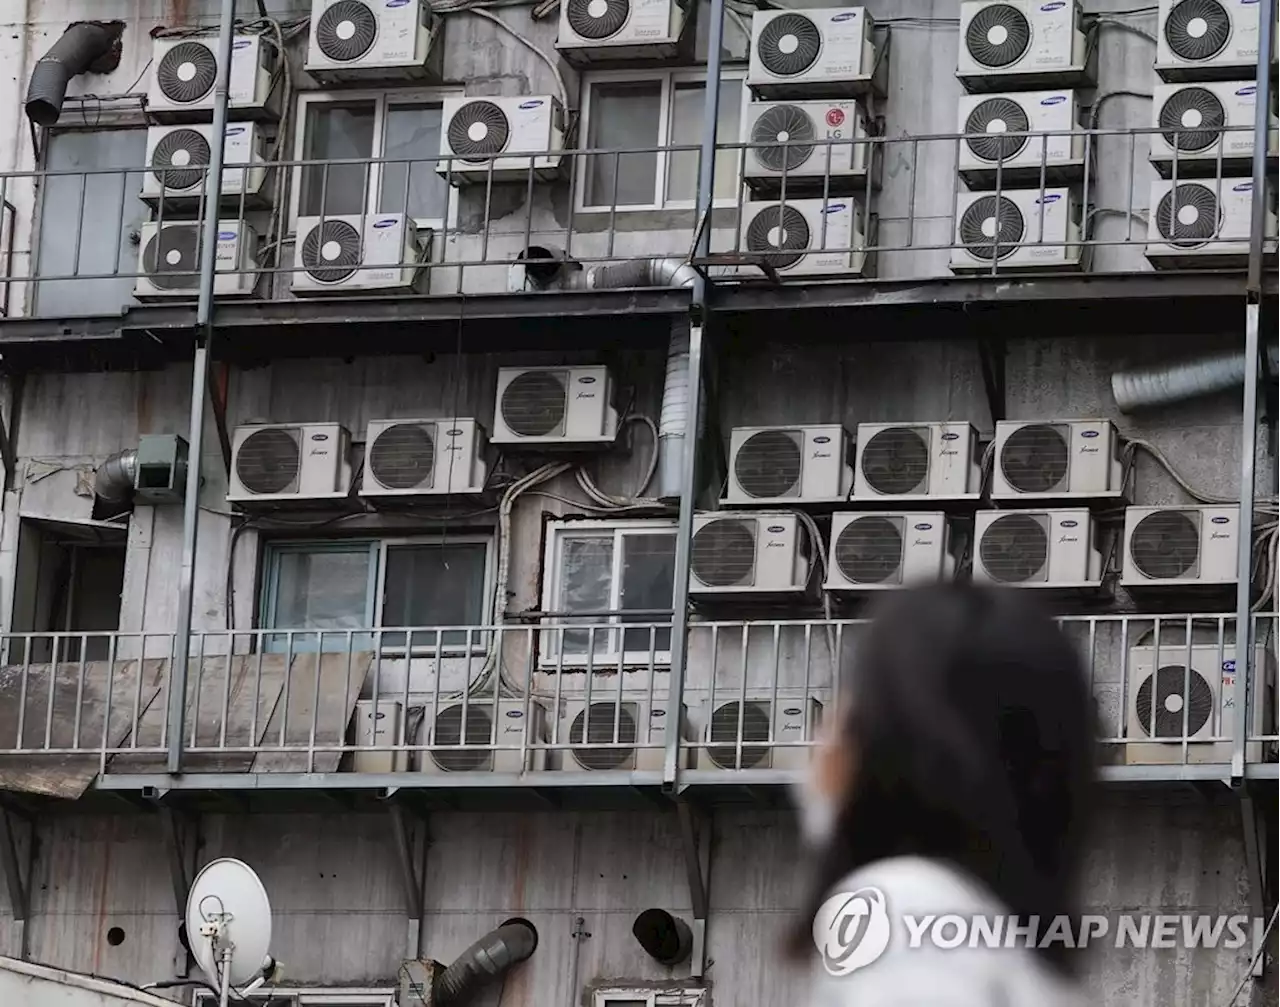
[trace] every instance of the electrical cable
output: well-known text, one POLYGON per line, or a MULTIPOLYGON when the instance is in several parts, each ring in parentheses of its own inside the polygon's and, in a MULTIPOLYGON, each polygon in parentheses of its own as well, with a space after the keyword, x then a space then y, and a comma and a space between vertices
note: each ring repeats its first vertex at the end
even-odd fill
POLYGON ((557 85, 562 105, 567 112, 570 107, 569 92, 558 65, 554 59, 531 41, 522 35, 500 18, 481 7, 471 6, 462 9, 471 14, 492 22, 500 27, 527 49, 531 51, 550 68, 557 85))

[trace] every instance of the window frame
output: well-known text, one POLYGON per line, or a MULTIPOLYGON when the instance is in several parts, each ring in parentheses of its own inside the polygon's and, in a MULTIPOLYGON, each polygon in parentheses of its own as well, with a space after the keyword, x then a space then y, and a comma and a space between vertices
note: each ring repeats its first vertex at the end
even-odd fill
MULTIPOLYGON (((308 90, 298 94, 292 141, 293 161, 306 161, 305 146, 309 112, 312 106, 353 104, 371 101, 375 107, 371 157, 382 157, 386 135, 386 121, 388 108, 395 105, 434 104, 442 102, 444 98, 463 96, 464 88, 447 86, 398 90, 308 90)), ((418 232, 456 230, 458 223, 458 195, 449 189, 445 217, 413 218, 418 232)), ((304 166, 298 163, 290 170, 289 235, 296 239, 301 200, 304 166)), ((383 165, 371 162, 364 211, 365 216, 377 215, 383 165)))
MULTIPOLYGON (((654 146, 670 145, 674 113, 674 98, 677 85, 683 83, 701 83, 705 90, 707 72, 704 66, 700 68, 621 70, 602 70, 585 73, 581 79, 581 119, 578 133, 585 149, 591 149, 589 143, 594 101, 594 92, 596 84, 643 82, 660 84, 659 137, 654 146)), ((667 199, 667 166, 672 153, 655 152, 654 203, 618 205, 614 207, 607 203, 587 203, 590 162, 585 156, 575 184, 574 201, 575 212, 590 213, 615 212, 620 213, 665 210, 692 210, 696 208, 696 185, 694 200, 667 199)), ((738 117, 739 139, 750 96, 746 86, 747 66, 728 66, 721 69, 721 81, 737 81, 741 83, 741 97, 738 117)), ((712 199, 714 208, 736 208, 739 194, 736 190, 733 197, 712 199)), ((736 151, 735 177, 741 179, 741 151, 736 151)), ((717 151, 717 160, 729 152, 717 151)))
MULTIPOLYGON (((622 539, 629 534, 677 535, 677 521, 661 518, 639 519, 558 519, 547 523, 543 561, 542 611, 556 612, 562 576, 561 544, 566 537, 611 537, 613 544, 609 610, 618 611, 623 556, 622 539)), ((649 667, 650 651, 620 651, 611 643, 606 651, 596 654, 561 654, 558 644, 565 630, 575 626, 564 617, 550 617, 542 620, 542 625, 552 631, 545 633, 539 651, 539 664, 545 668, 583 669, 589 666, 594 669, 609 670, 617 668, 620 659, 625 667, 649 667)), ((594 625, 611 625, 619 628, 606 631, 611 639, 623 640, 626 626, 615 616, 601 618, 594 625)), ((652 663, 655 668, 670 666, 670 650, 654 649, 652 663)), ((660 623, 660 618, 645 621, 660 623)))
MULTIPOLYGON (((362 638, 370 638, 370 650, 379 634, 408 633, 404 628, 382 626, 385 604, 387 557, 391 548, 467 544, 484 546, 482 606, 478 628, 493 624, 494 586, 496 547, 494 535, 482 532, 451 534, 441 532, 416 535, 357 537, 349 539, 283 539, 265 542, 262 561, 263 576, 259 594, 259 625, 266 648, 271 649, 270 641, 275 634, 286 635, 291 629, 273 625, 278 602, 279 556, 300 553, 358 552, 361 545, 367 549, 371 563, 366 591, 366 624, 351 630, 352 648, 362 638)), ((442 640, 439 649, 433 644, 414 644, 411 649, 402 644, 381 643, 376 649, 384 656, 467 656, 466 644, 445 644, 442 640)), ((347 630, 293 629, 295 639, 313 637, 314 645, 294 646, 293 653, 309 652, 333 637, 344 640, 347 630)), ((488 649, 490 632, 476 632, 472 637, 470 655, 483 654, 488 649)))
POLYGON ((593 991, 593 1007, 605 1007, 625 1001, 638 1001, 649 1007, 705 1007, 707 1000, 707 990, 701 987, 674 989, 632 988, 617 986, 593 991))
MULTIPOLYGON (((244 999, 264 1005, 274 997, 294 997, 299 1007, 395 1007, 395 991, 377 987, 340 989, 296 987, 283 987, 251 992, 244 999)), ((196 994, 195 1007, 216 1007, 219 998, 211 993, 201 991, 196 994)))

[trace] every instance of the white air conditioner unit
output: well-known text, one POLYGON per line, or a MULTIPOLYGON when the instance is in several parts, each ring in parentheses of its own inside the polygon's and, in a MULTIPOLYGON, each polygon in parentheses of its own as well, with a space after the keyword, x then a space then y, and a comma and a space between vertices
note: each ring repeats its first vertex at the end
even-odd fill
MULTIPOLYGON (((1209 265, 1227 266, 1247 260, 1250 236, 1253 193, 1253 180, 1246 178, 1225 178, 1182 182, 1158 181, 1151 184, 1148 214, 1148 236, 1144 254, 1155 268, 1196 268, 1209 265)), ((1277 219, 1274 204, 1269 200, 1265 224, 1267 253, 1273 253, 1277 219)))
POLYGON ((726 500, 730 503, 772 503, 843 500, 848 496, 852 479, 846 430, 838 424, 790 427, 741 427, 732 429, 730 441, 730 470, 726 500))
MULTIPOLYGON (((1164 178, 1172 177, 1175 146, 1177 151, 1177 175, 1179 180, 1201 176, 1217 178, 1220 162, 1224 174, 1247 174, 1254 147, 1254 125, 1256 105, 1256 87, 1251 80, 1186 84, 1157 84, 1153 89, 1153 126, 1162 131, 1151 135, 1150 159, 1164 178), (1219 132, 1224 127, 1232 131, 1219 132)), ((1277 120, 1273 92, 1270 116, 1270 153, 1275 153, 1277 120)))
POLYGON ((1082 83, 1089 54, 1086 36, 1081 27, 1081 8, 1077 0, 965 0, 959 5, 960 39, 957 75, 968 89, 977 91, 990 88, 1011 89, 1013 85, 1057 84, 1082 83))
POLYGON ((1127 588, 1232 585, 1237 582, 1239 507, 1230 506, 1209 506, 1129 507, 1125 513, 1124 551, 1121 585, 1127 588))
POLYGON ((863 7, 757 11, 752 16, 752 34, 747 85, 758 97, 776 98, 849 96, 869 90, 877 69, 878 55, 873 37, 874 21, 863 7))
POLYGON ((742 514, 708 513, 695 515, 692 536, 690 592, 697 595, 788 594, 802 593, 807 589, 811 571, 808 543, 796 514, 742 514))
MULTIPOLYGON (((215 35, 189 38, 160 37, 153 41, 147 95, 147 112, 161 122, 192 121, 206 120, 212 115, 218 66, 218 39, 215 35)), ((269 112, 276 55, 273 43, 260 34, 246 34, 234 38, 229 84, 229 109, 235 117, 254 117, 269 112)))
POLYGON ((867 257, 862 229, 862 209, 851 199, 788 199, 784 202, 745 202, 741 218, 742 246, 747 253, 761 256, 779 273, 787 276, 829 274, 860 275, 865 270, 867 257))
POLYGON ((977 431, 969 424, 961 421, 912 424, 863 423, 857 427, 857 447, 853 495, 855 499, 950 498, 976 497, 980 490, 981 470, 977 447, 977 431))
MULTIPOLYGON (((141 225, 138 265, 134 296, 140 300, 193 299, 198 297, 200 260, 203 241, 203 226, 195 221, 146 222, 141 225)), ((258 280, 256 255, 259 238, 253 228, 241 220, 219 220, 215 262, 214 293, 216 297, 247 297, 253 294, 258 280)))
POLYGON ((1118 432, 1110 421, 1101 419, 1078 419, 1037 422, 1001 421, 996 424, 991 492, 991 500, 1067 500, 1073 497, 1120 497, 1124 491, 1124 476, 1118 432))
POLYGON ((337 83, 345 81, 417 79, 434 76, 428 68, 439 23, 427 0, 312 0, 311 25, 305 70, 319 81, 337 83))
POLYGON ((689 0, 563 0, 560 5, 559 30, 556 45, 567 61, 578 66, 590 66, 627 61, 668 60, 679 54, 687 20, 685 9, 689 0))
POLYGON ((599 445, 612 443, 617 437, 618 416, 613 404, 613 380, 607 366, 545 366, 499 368, 492 442, 505 445, 531 444, 546 448, 550 446, 599 445))
POLYGON ((308 216, 298 217, 291 290, 297 296, 316 296, 364 291, 413 293, 425 274, 422 263, 423 255, 413 220, 402 214, 355 215, 308 216))
MULTIPOLYGON (((667 701, 664 697, 634 699, 613 697, 593 698, 589 704, 585 699, 567 702, 560 726, 557 745, 567 747, 569 757, 562 763, 565 769, 581 769, 591 771, 660 771, 663 767, 668 726, 667 701), (612 747, 586 747, 595 745, 612 747)), ((681 723, 686 722, 685 710, 681 705, 681 723)), ((682 749, 681 760, 687 760, 687 750, 682 749)))
MULTIPOLYGON (((1127 716, 1125 762, 1129 764, 1230 763, 1234 744, 1229 740, 1211 741, 1230 737, 1235 729, 1235 686, 1238 670, 1236 645, 1228 640, 1225 645, 1196 643, 1193 637, 1188 667, 1188 647, 1182 642, 1160 646, 1135 646, 1130 648, 1126 698, 1127 716)), ((1267 647, 1256 644, 1249 694, 1248 732, 1252 737, 1275 734, 1275 663, 1267 647)), ((1264 746, 1262 742, 1246 742, 1246 761, 1262 761, 1264 746)))
POLYGON ((812 745, 797 744, 816 740, 824 706, 818 699, 807 696, 789 696, 781 692, 776 696, 769 693, 747 695, 745 702, 739 697, 719 698, 707 702, 703 715, 704 722, 703 745, 698 748, 697 768, 714 770, 789 769, 802 770, 809 765, 812 745))
POLYGON ((550 96, 520 97, 445 97, 443 101, 440 155, 436 170, 452 183, 527 182, 531 169, 536 180, 553 180, 559 173, 566 124, 564 110, 558 99, 550 96))
POLYGON ((422 771, 430 773, 481 772, 517 773, 543 770, 546 764, 546 747, 532 747, 546 744, 546 710, 538 702, 525 699, 499 699, 495 707, 494 699, 472 698, 467 700, 436 700, 426 702, 424 723, 427 750, 421 764, 422 771))
POLYGON ((946 515, 940 512, 902 512, 836 513, 832 518, 827 582, 824 589, 831 591, 872 591, 950 579, 955 570, 946 515))
POLYGON ((1020 587, 1059 588, 1097 587, 1101 583, 1103 568, 1094 519, 1087 508, 1038 511, 979 511, 976 516, 973 581, 1020 587))
POLYGON ((1031 180, 1037 182, 1042 166, 1047 179, 1054 180, 1084 168, 1084 136, 1079 130, 1079 108, 1076 91, 1057 90, 971 95, 962 95, 959 100, 957 130, 966 135, 959 148, 958 171, 969 181, 994 181, 998 174, 1003 186, 1013 180, 1031 180))
MULTIPOLYGON (((143 178, 141 197, 149 201, 163 201, 164 206, 203 199, 206 187, 205 178, 212 154, 212 127, 205 124, 154 127, 149 128, 146 161, 148 170, 143 178)), ((228 203, 238 203, 243 196, 246 205, 252 206, 262 197, 266 171, 264 164, 264 140, 259 126, 252 122, 229 123, 225 131, 224 166, 220 191, 228 203)))
POLYGON ((409 767, 409 753, 405 751, 368 751, 367 749, 385 748, 399 744, 401 727, 404 722, 404 711, 401 703, 393 700, 378 700, 375 708, 374 700, 361 700, 356 703, 355 750, 352 754, 351 767, 354 773, 386 773, 406 771, 409 767))
POLYGON ((745 107, 743 136, 749 144, 761 144, 745 150, 743 178, 755 188, 778 190, 785 175, 788 192, 820 190, 825 184, 828 193, 864 187, 871 156, 870 144, 846 142, 868 139, 869 134, 865 115, 860 104, 852 99, 781 102, 750 102, 745 107), (826 140, 838 140, 844 142, 827 144, 826 140))
POLYGON ((1160 0, 1157 25, 1155 72, 1165 81, 1198 80, 1251 77, 1259 56, 1259 5, 1257 0, 1160 0))
POLYGON ((949 267, 955 272, 990 272, 995 259, 998 271, 1078 270, 1082 268, 1081 225, 1079 207, 1072 192, 1065 188, 1035 188, 989 193, 960 193, 957 198, 955 243, 949 267))
POLYGON ((367 429, 365 462, 360 495, 366 497, 397 497, 454 494, 482 493, 488 470, 483 455, 485 436, 483 429, 475 419, 397 419, 370 421, 367 429))
POLYGON ((347 429, 332 423, 294 424, 281 423, 246 425, 235 428, 232 439, 232 462, 227 499, 230 503, 338 499, 348 495, 351 476, 349 460, 350 437, 347 429))

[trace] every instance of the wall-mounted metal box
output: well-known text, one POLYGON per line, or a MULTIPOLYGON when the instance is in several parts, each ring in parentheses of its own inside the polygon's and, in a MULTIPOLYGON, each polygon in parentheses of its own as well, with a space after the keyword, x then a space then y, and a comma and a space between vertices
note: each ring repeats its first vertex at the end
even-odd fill
POLYGON ((172 434, 144 435, 139 440, 135 473, 135 500, 140 503, 153 504, 182 503, 185 495, 188 466, 188 444, 182 437, 172 434))

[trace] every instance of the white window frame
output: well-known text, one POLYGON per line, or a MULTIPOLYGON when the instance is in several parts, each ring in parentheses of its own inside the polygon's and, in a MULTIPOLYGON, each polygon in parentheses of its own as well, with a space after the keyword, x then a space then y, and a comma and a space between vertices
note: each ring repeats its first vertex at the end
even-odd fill
MULTIPOLYGON (((558 520, 549 522, 546 531, 542 601, 543 611, 559 611, 557 602, 561 581, 561 542, 567 537, 589 537, 612 538, 613 545, 609 611, 618 611, 623 557, 622 539, 624 535, 653 534, 675 536, 677 527, 675 520, 659 519, 606 519, 558 520)), ((553 616, 542 621, 544 626, 553 627, 553 632, 544 633, 539 662, 545 668, 563 667, 567 669, 586 668, 589 664, 593 669, 610 670, 617 668, 620 655, 624 666, 648 667, 651 658, 648 650, 622 653, 612 647, 598 654, 559 654, 559 641, 566 629, 576 628, 574 624, 553 616)), ((627 628, 615 617, 601 617, 596 625, 617 625, 617 629, 603 631, 619 641, 627 628)), ((654 650, 652 659, 655 667, 670 666, 670 651, 654 650)), ((649 622, 662 623, 662 618, 652 618, 649 622)))
MULTIPOLYGON (((293 138, 293 161, 305 161, 305 142, 309 111, 315 105, 373 102, 375 107, 371 157, 381 157, 385 138, 386 113, 389 107, 402 104, 437 104, 445 98, 464 95, 462 87, 435 87, 398 90, 306 91, 298 95, 293 138)), ((437 233, 446 229, 455 231, 458 221, 458 194, 450 188, 447 200, 446 216, 437 218, 413 218, 418 231, 430 230, 437 233)), ((296 165, 291 171, 289 222, 289 234, 296 237, 302 189, 303 165, 296 165)), ((366 216, 376 215, 381 185, 382 163, 372 163, 370 169, 364 212, 366 216)), ((448 126, 442 119, 442 131, 448 126)))
MULTIPOLYGON (((382 988, 352 988, 337 990, 329 988, 280 988, 254 990, 242 998, 264 1004, 274 997, 296 997, 299 1007, 395 1007, 396 992, 382 988)), ((217 1007, 218 997, 206 991, 199 991, 196 996, 195 1007, 217 1007)))
POLYGON ((707 991, 702 988, 667 990, 644 988, 616 987, 594 991, 593 1000, 593 1007, 611 1007, 619 1002, 638 1001, 649 1007, 705 1007, 707 1000, 707 991))
MULTIPOLYGON (((275 598, 275 585, 278 578, 278 557, 284 552, 310 550, 323 552, 346 543, 363 545, 369 549, 375 566, 371 573, 371 625, 350 631, 354 649, 362 638, 369 638, 369 647, 379 632, 384 636, 408 631, 399 627, 383 627, 388 549, 392 548, 440 545, 477 544, 484 546, 483 602, 478 627, 491 626, 494 620, 495 537, 485 533, 459 534, 436 533, 410 536, 357 536, 350 539, 284 539, 264 543, 265 563, 258 602, 262 634, 265 641, 270 641, 275 633, 285 637, 289 628, 275 626, 271 603, 275 598)), ((345 640, 346 630, 294 630, 295 637, 306 641, 308 634, 325 634, 324 641, 345 640)), ((432 657, 438 652, 434 643, 417 643, 425 634, 418 634, 412 648, 412 656, 432 657)), ((471 655, 487 652, 490 632, 477 632, 472 635, 471 655)), ((438 651, 441 656, 465 656, 467 649, 465 644, 442 644, 438 651)), ((383 643, 378 652, 386 656, 405 655, 407 648, 402 645, 390 645, 383 643)), ((308 644, 301 648, 295 647, 295 653, 307 650, 308 644)))
MULTIPOLYGON (((591 149, 589 142, 594 90, 595 84, 635 82, 657 83, 661 85, 658 137, 654 142, 655 146, 670 145, 676 84, 691 82, 705 84, 708 77, 705 68, 695 69, 594 71, 583 75, 580 91, 582 96, 581 121, 578 132, 582 148, 591 149)), ((584 157, 575 187, 575 212, 592 213, 695 209, 697 194, 693 200, 667 200, 667 166, 671 152, 655 152, 655 203, 619 205, 615 208, 608 203, 588 204, 587 198, 590 170, 590 155, 584 157)), ((739 116, 739 137, 750 97, 745 83, 747 67, 728 67, 721 70, 721 82, 734 80, 742 82, 739 116)), ((732 197, 714 199, 713 206, 719 208, 735 208, 738 204, 737 191, 732 197)), ((741 151, 737 151, 735 177, 741 179, 741 151)), ((717 161, 736 152, 717 150, 717 161)))

